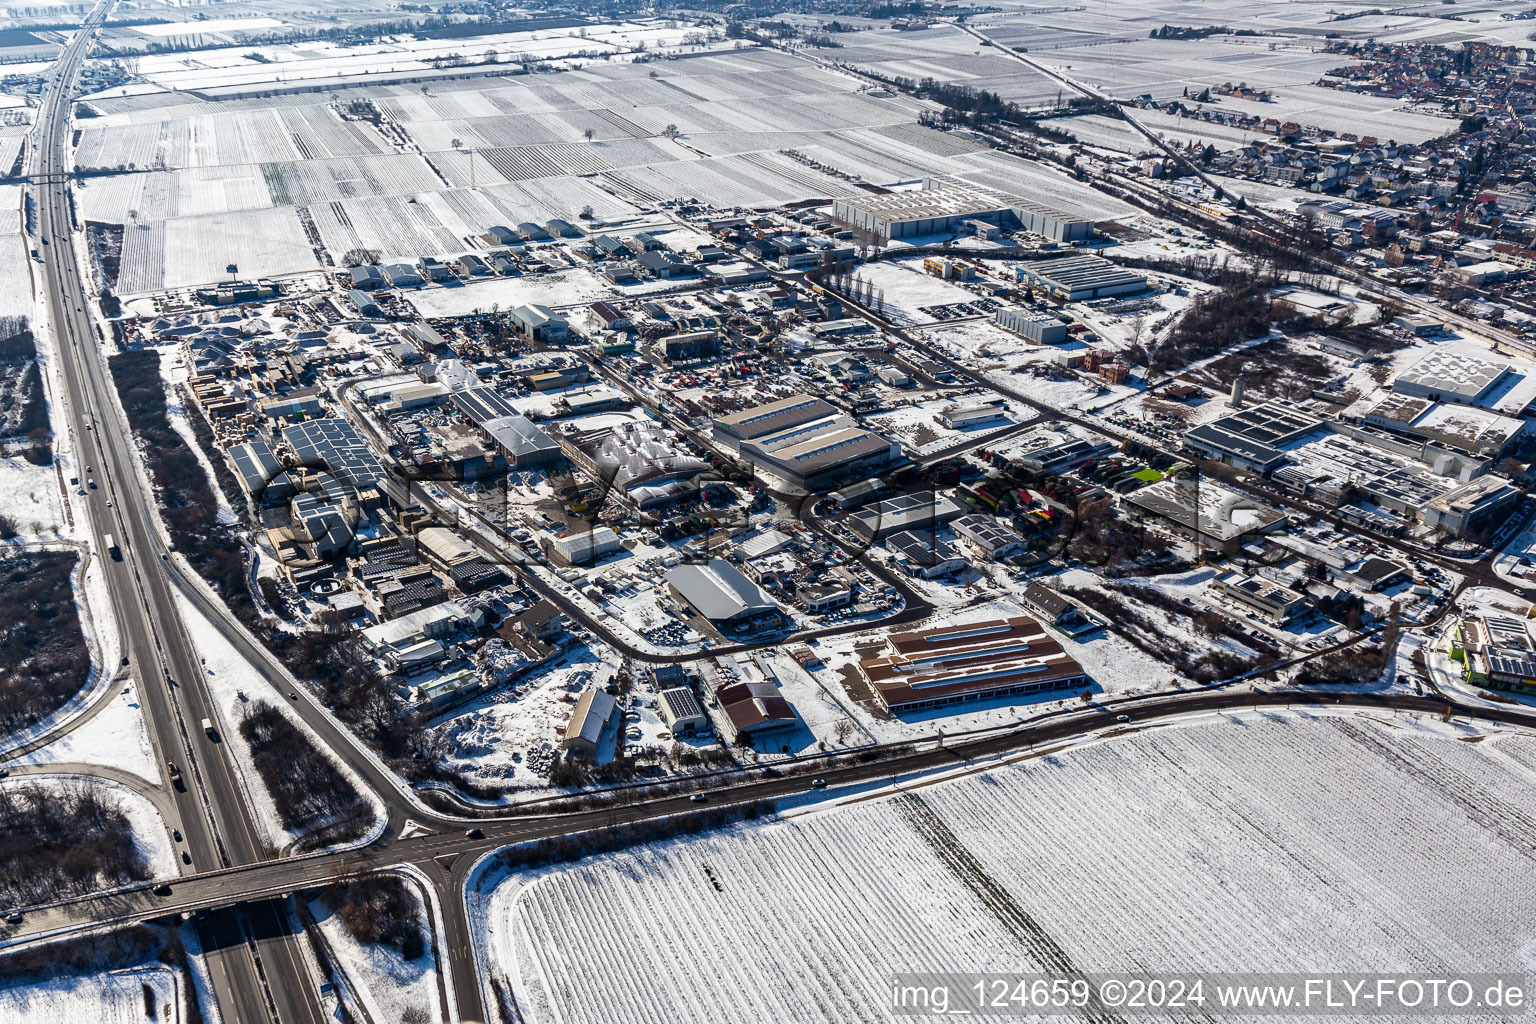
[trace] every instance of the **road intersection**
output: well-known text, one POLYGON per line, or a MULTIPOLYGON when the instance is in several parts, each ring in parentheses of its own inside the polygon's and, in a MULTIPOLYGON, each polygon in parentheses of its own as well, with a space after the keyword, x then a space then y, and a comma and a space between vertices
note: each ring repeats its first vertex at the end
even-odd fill
MULTIPOLYGON (((77 233, 69 184, 70 97, 92 38, 113 5, 106 0, 93 11, 58 59, 36 126, 30 157, 48 313, 65 385, 64 404, 81 465, 94 468, 85 500, 97 551, 106 551, 108 534, 117 539, 123 558, 102 561, 124 646, 138 681, 157 763, 176 762, 186 774, 183 788, 164 777, 157 805, 184 837, 192 868, 170 884, 149 883, 27 910, 21 923, 0 929, 0 948, 41 941, 85 928, 197 914, 215 995, 224 1019, 249 1024, 322 1021, 316 985, 289 924, 288 899, 298 890, 372 871, 411 866, 427 878, 441 923, 447 1002, 463 1021, 488 1019, 464 890, 476 865, 498 847, 690 813, 700 808, 689 795, 667 795, 583 811, 474 819, 431 809, 292 678, 284 667, 172 553, 115 398, 76 250, 77 233), (218 718, 177 600, 182 599, 216 627, 254 673, 278 691, 298 694, 291 705, 328 753, 344 763, 385 808, 384 826, 371 841, 350 848, 296 857, 277 857, 261 837, 238 770, 223 746, 196 726, 202 718, 218 718)), ((1046 715, 978 738, 853 764, 831 763, 816 770, 831 788, 877 784, 916 773, 1016 754, 1023 750, 1195 713, 1315 704, 1439 714, 1447 710, 1487 722, 1536 726, 1536 716, 1520 708, 1479 707, 1397 692, 1324 694, 1230 688, 1146 695, 1046 715)), ((711 807, 804 796, 809 775, 748 770, 714 779, 705 796, 711 807)), ((640 660, 663 660, 638 649, 629 652, 640 660)))

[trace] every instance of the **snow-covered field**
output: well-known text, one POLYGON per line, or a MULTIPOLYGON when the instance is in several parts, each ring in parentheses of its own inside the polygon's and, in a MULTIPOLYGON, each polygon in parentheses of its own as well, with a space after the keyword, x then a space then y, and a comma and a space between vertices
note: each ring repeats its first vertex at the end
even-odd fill
POLYGON ((507 978, 527 1021, 843 1021, 892 1019, 887 988, 893 973, 909 971, 1049 971, 1523 970, 1536 933, 1536 867, 1527 854, 1536 835, 1536 737, 1402 717, 1292 713, 1194 718, 926 786, 907 785, 901 794, 593 858, 568 867, 504 878, 487 872, 477 905, 486 922, 485 952, 495 972, 507 978))
POLYGON ((182 979, 170 967, 146 966, 96 975, 63 977, 0 990, 0 1024, 34 1024, 44 1021, 72 1024, 139 1024, 147 1020, 175 1024, 185 1020, 182 979), (156 1009, 152 1018, 145 1015, 146 986, 152 991, 156 1009))

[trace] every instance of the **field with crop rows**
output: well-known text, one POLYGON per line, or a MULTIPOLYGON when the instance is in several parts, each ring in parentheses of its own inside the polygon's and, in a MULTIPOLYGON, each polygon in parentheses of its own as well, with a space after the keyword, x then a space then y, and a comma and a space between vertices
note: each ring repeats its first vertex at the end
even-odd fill
POLYGON ((853 193, 855 189, 846 182, 827 176, 787 158, 768 154, 748 154, 617 170, 602 176, 623 193, 652 201, 671 198, 688 197, 719 206, 774 206, 811 196, 840 196, 853 193))
POLYGON ((1197 720, 1120 737, 868 803, 648 846, 502 882, 490 903, 489 957, 508 977, 528 1021, 636 1022, 745 1020, 852 1021, 888 1020, 886 984, 897 971, 1084 971, 1499 970, 1519 968, 1536 932, 1536 795, 1532 787, 1536 739, 1517 733, 1482 739, 1461 729, 1409 719, 1286 713, 1197 720))
POLYGON ((204 104, 184 114, 173 107, 160 117, 136 119, 109 118, 116 123, 98 126, 86 121, 76 159, 80 166, 105 168, 129 163, 141 168, 162 166, 170 168, 275 162, 366 155, 386 151, 381 139, 361 123, 342 121, 330 107, 314 103, 278 106, 243 103, 225 105, 204 104))
POLYGON ((1037 164, 994 151, 987 150, 956 158, 951 165, 958 176, 972 182, 1002 190, 1099 220, 1104 220, 1136 215, 1139 210, 1124 202, 1096 191, 1047 165, 1037 164))
POLYGON ((308 208, 325 247, 336 258, 355 247, 379 250, 387 258, 416 258, 423 254, 461 251, 467 246, 462 237, 482 232, 490 223, 472 226, 463 223, 438 200, 438 193, 415 197, 393 196, 365 197, 314 205, 308 208))

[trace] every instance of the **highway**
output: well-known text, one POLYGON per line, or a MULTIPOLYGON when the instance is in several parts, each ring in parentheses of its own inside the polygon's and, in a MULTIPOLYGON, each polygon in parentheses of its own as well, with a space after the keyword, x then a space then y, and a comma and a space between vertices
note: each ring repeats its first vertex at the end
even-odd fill
MULTIPOLYGON (((313 978, 289 924, 287 897, 296 889, 405 863, 420 868, 432 884, 443 923, 447 994, 462 1020, 486 1020, 463 887, 479 857, 508 843, 547 838, 697 810, 689 796, 671 796, 594 811, 470 820, 428 810, 377 757, 342 727, 172 554, 158 522, 153 491, 141 472, 105 363, 87 283, 80 274, 69 188, 70 97, 90 41, 114 2, 103 0, 57 59, 28 154, 37 201, 36 228, 48 301, 46 330, 55 338, 64 384, 63 400, 97 552, 106 552, 105 534, 117 538, 122 560, 100 556, 114 611, 139 689, 157 761, 181 766, 186 784, 179 789, 165 778, 154 802, 183 835, 192 866, 161 896, 150 883, 28 911, 19 927, 0 927, 0 945, 40 939, 92 924, 152 919, 205 910, 199 926, 222 1019, 243 1024, 315 1024, 324 1019, 313 978), (296 693, 292 706, 329 753, 344 763, 386 808, 386 827, 377 839, 351 850, 281 859, 262 842, 238 772, 221 744, 200 730, 201 719, 220 720, 178 606, 183 597, 231 643, 253 672, 280 693, 296 693), (407 819, 426 829, 402 839, 407 819)), ((1399 694, 1304 694, 1198 690, 1108 702, 1105 707, 1044 715, 1011 730, 933 750, 821 771, 832 787, 878 782, 911 773, 1006 756, 1118 727, 1115 714, 1132 715, 1131 727, 1188 713, 1327 701, 1354 707, 1440 713, 1447 701, 1399 694)), ((800 795, 808 789, 805 775, 774 777, 740 772, 709 794, 707 807, 800 795)), ((1457 706, 1456 713, 1491 721, 1536 726, 1536 716, 1514 709, 1457 706)), ((629 647, 609 634, 606 639, 639 661, 675 660, 629 647)), ((538 588, 570 614, 580 610, 541 579, 538 588)), ((856 622, 803 635, 825 636, 870 626, 856 622)), ((911 604, 893 622, 910 621, 927 608, 911 604)), ((717 654, 765 645, 744 643, 707 652, 717 654)), ((924 351, 958 368, 945 354, 921 344, 924 351)), ((1064 414, 1030 401, 1045 417, 1064 414)), ((807 507, 806 525, 822 529, 807 507)))
MULTIPOLYGON (((401 837, 389 833, 364 848, 288 860, 244 865, 183 878, 162 896, 147 884, 63 902, 28 913, 22 924, 5 932, 4 943, 33 940, 97 922, 131 922, 252 902, 259 906, 296 889, 402 864, 417 865, 462 908, 463 887, 473 866, 484 855, 507 844, 565 835, 699 810, 689 796, 679 795, 598 810, 481 822, 482 836, 456 830, 401 837)), ((1461 705, 1446 699, 1393 692, 1371 693, 1276 690, 1253 691, 1206 689, 1117 700, 1042 717, 1008 730, 894 758, 822 769, 819 774, 834 794, 839 788, 894 780, 909 774, 966 765, 983 767, 994 760, 1058 749, 1078 739, 1127 731, 1192 714, 1295 706, 1453 714, 1482 722, 1527 726, 1536 725, 1536 715, 1523 708, 1461 705)), ((809 789, 807 774, 769 777, 754 770, 741 782, 710 792, 706 806, 713 807, 798 796, 809 789)), ((464 1020, 480 1020, 480 993, 470 936, 448 927, 449 968, 464 1020)))
MULTIPOLYGON (((184 772, 183 788, 164 783, 175 809, 169 825, 180 830, 194 870, 256 862, 266 855, 247 806, 240 779, 219 745, 199 728, 202 718, 216 719, 198 660, 182 625, 155 538, 154 499, 136 464, 89 311, 90 296, 76 257, 71 196, 68 188, 71 99, 84 56, 114 0, 105 0, 95 8, 56 60, 33 134, 29 158, 37 202, 37 237, 47 295, 47 326, 57 346, 65 388, 64 401, 96 552, 107 553, 106 534, 117 539, 121 560, 100 555, 125 652, 139 687, 152 744, 159 763, 175 762, 184 772)), ((245 1024, 320 1022, 322 1018, 314 981, 296 972, 276 907, 270 904, 212 915, 202 933, 218 1000, 225 1019, 245 1024), (246 941, 254 931, 268 937, 246 941)))

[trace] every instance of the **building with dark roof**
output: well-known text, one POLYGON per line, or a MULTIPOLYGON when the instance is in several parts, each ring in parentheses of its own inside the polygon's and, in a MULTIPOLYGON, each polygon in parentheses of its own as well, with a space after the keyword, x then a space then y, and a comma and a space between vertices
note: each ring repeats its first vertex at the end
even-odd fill
POLYGON ((1238 409, 1218 419, 1191 429, 1183 435, 1186 445, 1200 455, 1260 474, 1267 474, 1287 461, 1288 455, 1283 447, 1323 427, 1322 420, 1303 412, 1277 403, 1265 403, 1253 407, 1238 409))
POLYGON ((874 504, 857 512, 847 520, 849 528, 859 536, 872 543, 880 543, 897 533, 912 532, 931 538, 936 529, 957 519, 966 513, 966 509, 948 496, 930 491, 903 494, 874 504))
POLYGON ((1015 269, 1019 280, 1042 289, 1065 301, 1077 301, 1138 293, 1148 289, 1145 276, 1120 267, 1100 257, 1075 255, 1069 257, 1022 265, 1015 269))
POLYGON ((769 735, 795 729, 799 726, 799 719, 793 708, 772 682, 755 680, 731 683, 716 690, 714 696, 722 715, 725 737, 728 743, 748 742, 769 735))
POLYGON ((895 556, 898 565, 908 574, 923 579, 932 579, 962 570, 970 563, 951 546, 935 538, 931 532, 904 531, 893 534, 885 539, 884 544, 895 556))
POLYGON ((657 695, 657 709, 660 718, 674 736, 708 731, 708 721, 693 692, 686 687, 680 686, 659 691, 657 695))
POLYGON ((1018 534, 994 517, 972 513, 957 519, 952 524, 955 533, 989 560, 1002 560, 1025 551, 1024 541, 1018 534))
POLYGON ((292 450, 299 465, 310 469, 323 468, 360 491, 375 487, 378 479, 384 475, 383 466, 371 447, 346 420, 335 418, 321 418, 301 422, 283 428, 281 434, 283 440, 292 450))
POLYGON ((1211 582, 1213 590, 1247 611, 1254 613, 1276 626, 1285 626, 1303 613, 1308 606, 1303 596, 1273 581, 1233 570, 1229 570, 1214 577, 1211 582))

